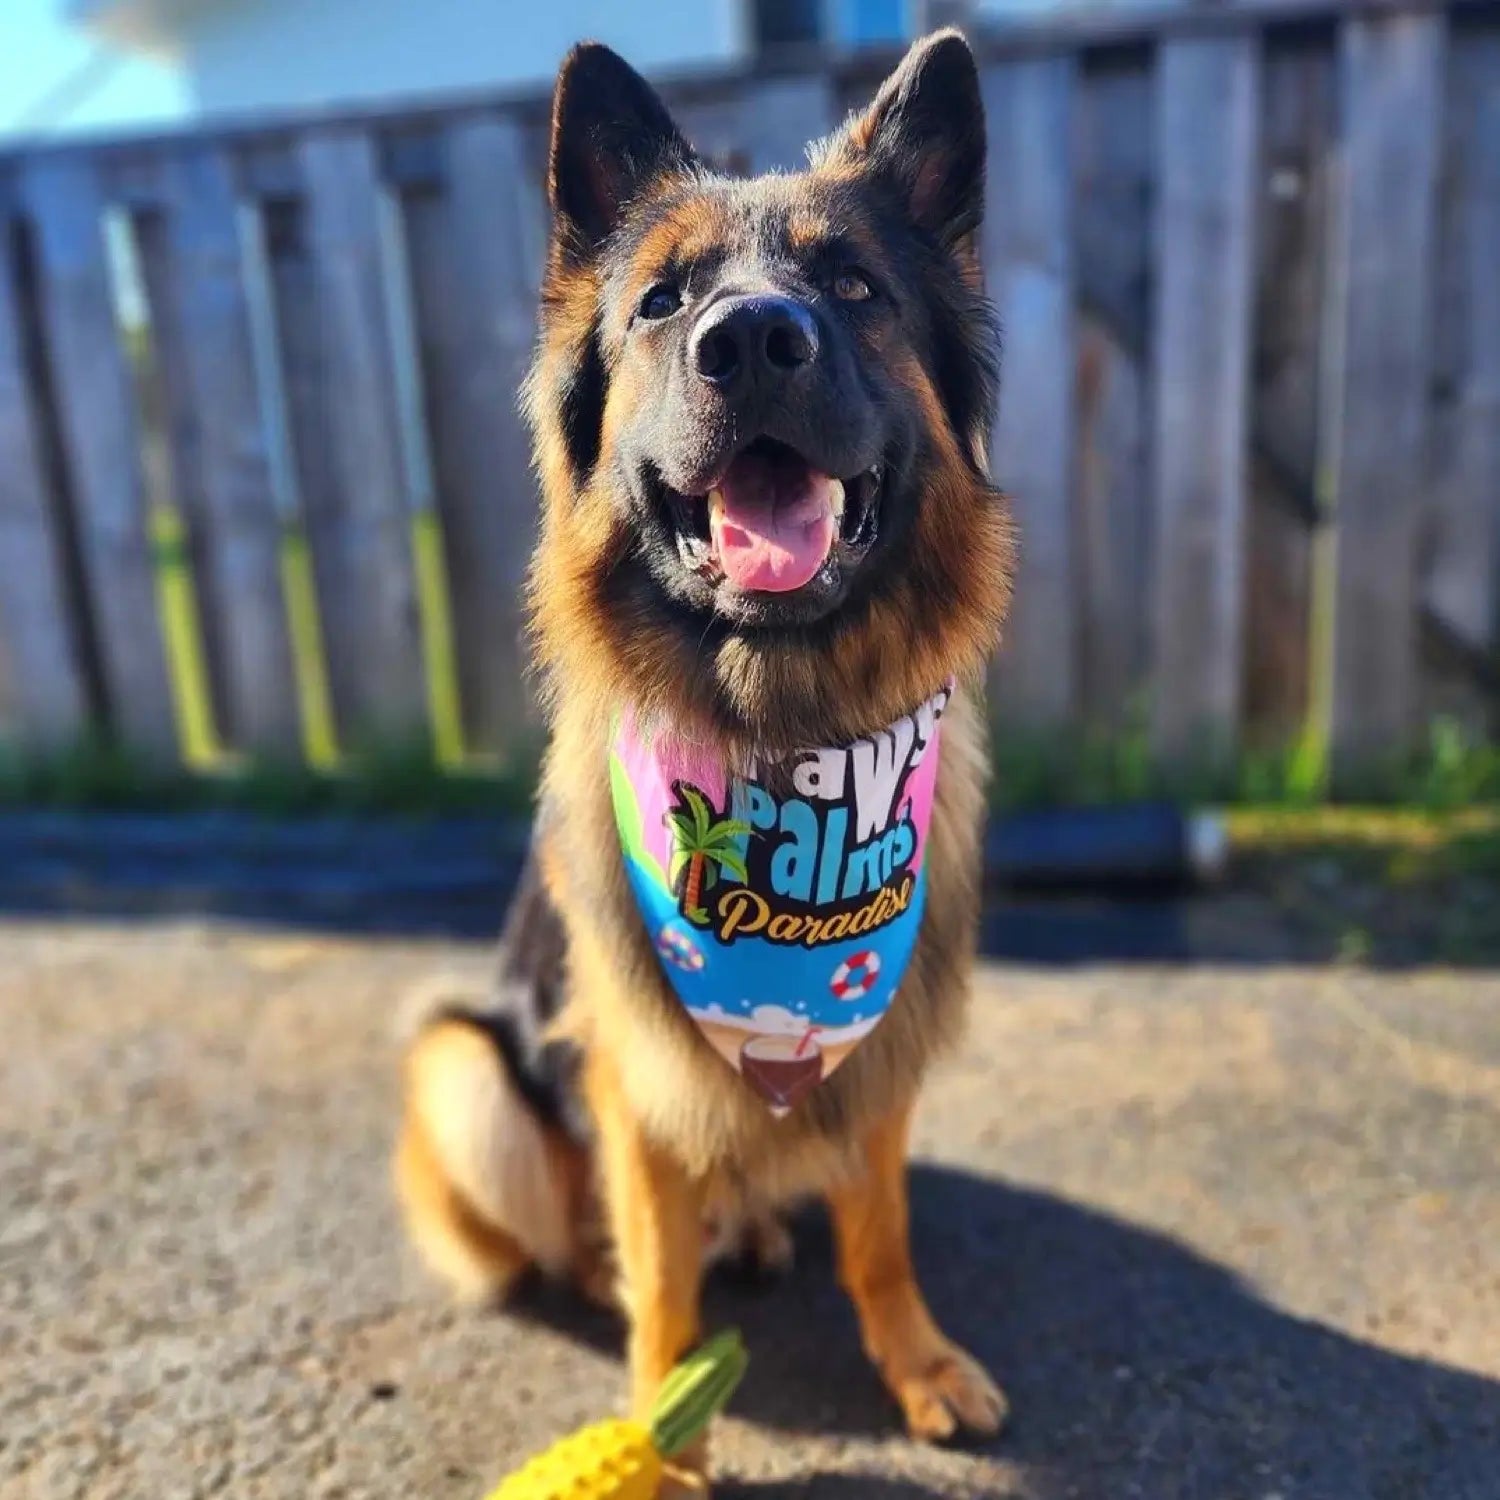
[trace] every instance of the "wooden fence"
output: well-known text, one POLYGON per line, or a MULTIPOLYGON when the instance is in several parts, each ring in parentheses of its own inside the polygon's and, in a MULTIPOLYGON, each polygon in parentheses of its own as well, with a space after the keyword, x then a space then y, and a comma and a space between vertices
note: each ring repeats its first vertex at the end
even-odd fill
MULTIPOLYGON (((1006 723, 1054 727, 1145 718, 1161 750, 1314 733, 1353 756, 1403 741, 1436 709, 1482 718, 1494 712, 1500 584, 1500 7, 1488 4, 1260 4, 1023 29, 982 44, 992 163, 984 260, 1006 331, 1005 385, 993 463, 1019 509, 1025 560, 995 696, 1006 723)), ((444 760, 506 749, 535 728, 518 645, 519 591, 536 505, 514 394, 530 349, 545 226, 540 184, 546 105, 540 95, 241 124, 178 136, 13 150, 0 163, 0 738, 57 744, 101 724, 156 754, 202 762, 242 750, 328 762, 360 736, 430 731, 444 760)), ((666 91, 702 150, 750 169, 787 164, 868 92, 890 58, 857 57, 824 67, 679 80, 666 91)))

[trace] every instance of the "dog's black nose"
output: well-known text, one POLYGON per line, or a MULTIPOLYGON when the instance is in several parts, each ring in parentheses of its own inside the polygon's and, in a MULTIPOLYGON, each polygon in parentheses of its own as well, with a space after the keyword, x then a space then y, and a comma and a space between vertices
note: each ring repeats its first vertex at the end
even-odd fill
POLYGON ((690 355, 699 376, 726 390, 749 382, 772 382, 784 379, 816 360, 819 348, 818 326, 810 309, 793 299, 774 295, 758 294, 727 297, 713 304, 694 327, 690 344, 690 355))

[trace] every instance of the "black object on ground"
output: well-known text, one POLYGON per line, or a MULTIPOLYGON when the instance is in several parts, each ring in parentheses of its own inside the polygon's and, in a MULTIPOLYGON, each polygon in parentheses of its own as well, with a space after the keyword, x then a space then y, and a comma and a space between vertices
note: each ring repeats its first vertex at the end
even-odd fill
MULTIPOLYGON (((0 913, 23 915, 149 917, 202 915, 339 930, 486 940, 494 936, 521 869, 529 831, 525 822, 478 818, 269 820, 239 813, 161 814, 37 812, 0 815, 0 913)), ((1106 955, 1151 960, 1186 956, 1178 894, 1189 886, 1202 868, 1192 818, 1167 805, 1023 814, 996 822, 987 835, 986 952, 1038 962, 1106 955), (1142 897, 1123 909, 1116 898, 1124 893, 1142 897)))

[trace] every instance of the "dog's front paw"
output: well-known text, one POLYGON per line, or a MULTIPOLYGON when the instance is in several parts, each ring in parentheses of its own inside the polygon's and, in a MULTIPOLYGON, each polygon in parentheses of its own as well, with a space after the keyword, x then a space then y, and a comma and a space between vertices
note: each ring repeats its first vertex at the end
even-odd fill
POLYGON ((909 1371, 887 1370, 888 1383, 902 1408, 910 1435, 921 1441, 940 1441, 952 1437, 961 1427, 983 1435, 997 1434, 1007 1419, 1009 1407, 1004 1394, 979 1363, 958 1346, 945 1342, 917 1368, 909 1371))
POLYGON ((656 1500, 711 1500, 711 1486, 705 1474, 695 1466, 684 1467, 676 1463, 668 1463, 656 1492, 656 1500))
POLYGON ((687 1473, 668 1472, 663 1478, 657 1490, 656 1500, 711 1500, 711 1487, 705 1476, 687 1473))

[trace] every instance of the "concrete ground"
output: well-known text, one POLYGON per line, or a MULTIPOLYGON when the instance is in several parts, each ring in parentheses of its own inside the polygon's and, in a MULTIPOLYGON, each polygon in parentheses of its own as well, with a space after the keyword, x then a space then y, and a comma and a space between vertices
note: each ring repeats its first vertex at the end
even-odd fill
MULTIPOLYGON (((915 1198, 917 1256, 938 1313, 1005 1381, 1016 1412, 1011 1433, 981 1451, 924 1451, 902 1441, 831 1278, 826 1230, 815 1214, 800 1227, 800 1269, 770 1293, 716 1284, 708 1321, 743 1325, 753 1350, 751 1372, 719 1434, 721 1496, 896 1500, 928 1495, 1235 1500, 1496 1500, 1500 1495, 1500 975, 1213 967, 1029 969, 988 966, 968 1049, 934 1081, 921 1118, 915 1198)), ((480 951, 186 925, 11 925, 0 940, 0 1500, 185 1496, 478 1498, 526 1452, 614 1406, 621 1388, 618 1329, 555 1296, 534 1297, 514 1316, 452 1311, 409 1260, 387 1191, 396 996, 437 967, 484 963, 480 951)))

